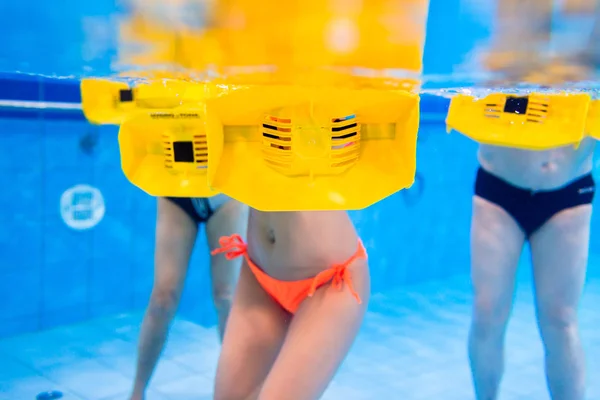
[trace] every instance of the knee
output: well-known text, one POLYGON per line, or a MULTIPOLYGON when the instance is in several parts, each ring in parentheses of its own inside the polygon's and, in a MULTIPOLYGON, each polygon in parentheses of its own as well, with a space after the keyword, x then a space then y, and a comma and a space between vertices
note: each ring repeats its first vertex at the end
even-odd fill
POLYGON ((175 315, 179 301, 179 294, 177 291, 170 289, 159 289, 152 292, 148 309, 148 314, 158 318, 171 318, 175 315))
POLYGON ((212 291, 213 301, 216 309, 220 312, 228 312, 231 307, 233 301, 234 291, 234 286, 230 284, 213 284, 212 291))
POLYGON ((473 315, 471 327, 471 333, 477 337, 482 337, 484 338, 496 336, 503 336, 510 313, 510 302, 502 301, 492 296, 484 295, 479 295, 475 297, 473 308, 473 315))
POLYGON ((538 322, 542 335, 554 334, 565 335, 575 334, 577 330, 577 312, 575 308, 556 305, 552 305, 548 306, 539 306, 537 312, 538 322))

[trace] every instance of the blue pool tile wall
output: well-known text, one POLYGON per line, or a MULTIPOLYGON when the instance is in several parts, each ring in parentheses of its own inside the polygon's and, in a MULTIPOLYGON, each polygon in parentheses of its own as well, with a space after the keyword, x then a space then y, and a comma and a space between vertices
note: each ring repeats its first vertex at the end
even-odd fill
MULTIPOLYGON (((121 172, 116 127, 88 125, 80 113, 21 112, 5 110, 0 122, 0 208, 0 336, 7 336, 143 308, 146 304, 152 284, 154 230, 156 207, 155 200, 130 184, 121 172), (65 222, 63 214, 74 216, 91 212, 94 208, 76 208, 60 203, 64 193, 77 185, 88 185, 100 191, 105 207, 103 218, 91 229, 74 229, 65 222)), ((426 118, 422 123, 419 135, 417 179, 415 185, 365 210, 351 212, 352 216, 369 252, 374 292, 384 292, 404 286, 468 273, 468 240, 473 180, 477 166, 474 143, 459 134, 446 134, 441 119, 429 122, 426 118)), ((206 240, 202 234, 196 247, 180 310, 181 316, 205 325, 214 323, 215 317, 211 304, 206 240)), ((44 97, 49 101, 77 103, 79 99, 74 82, 60 81, 56 89, 48 90, 55 82, 44 82, 37 78, 26 78, 26 93, 55 93, 44 97), (27 89, 31 83, 27 79, 36 81, 37 90, 27 89)), ((21 96, 12 100, 33 101, 42 97, 26 98, 19 90, 1 85, 0 99, 21 96)), ((443 114, 448 102, 430 98, 422 104, 425 111, 443 114)), ((592 237, 592 250, 597 253, 600 248, 599 231, 592 237)), ((84 200, 92 193, 87 189, 76 194, 84 200)), ((594 225, 599 226, 600 216, 594 215, 594 225)), ((593 253, 591 257, 600 258, 600 254, 593 253)))
MULTIPOLYGON (((5 190, 0 202, 3 211, 0 215, 0 305, 0 335, 5 336, 145 307, 152 283, 155 200, 127 182, 120 169, 116 127, 93 127, 82 120, 9 119, 0 119, 0 183, 5 190), (66 225, 61 216, 60 199, 65 190, 79 184, 91 185, 102 193, 106 209, 103 219, 92 229, 76 230, 66 225)), ((458 135, 446 136, 439 124, 427 124, 422 127, 422 144, 419 148, 419 157, 432 160, 419 166, 419 182, 411 190, 396 195, 366 210, 353 212, 353 217, 370 253, 374 289, 379 291, 465 272, 468 259, 467 238, 470 207, 470 186, 475 168, 474 147, 458 135), (442 194, 444 204, 434 207, 442 194), (431 251, 432 242, 437 251, 431 251)), ((182 314, 198 322, 208 324, 214 320, 209 294, 208 256, 203 235, 197 245, 181 307, 182 314)))

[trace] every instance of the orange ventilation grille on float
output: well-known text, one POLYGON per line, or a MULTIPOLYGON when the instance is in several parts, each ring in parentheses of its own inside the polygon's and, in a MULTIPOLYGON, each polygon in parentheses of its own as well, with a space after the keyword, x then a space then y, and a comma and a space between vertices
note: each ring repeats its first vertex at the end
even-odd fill
POLYGON ((331 136, 332 143, 331 147, 332 151, 332 159, 331 168, 339 168, 348 167, 354 164, 358 161, 360 148, 360 127, 354 114, 346 117, 333 119, 332 133, 331 136))
POLYGON ((291 119, 281 118, 270 116, 266 116, 262 125, 262 132, 263 154, 265 162, 274 168, 284 170, 291 170, 293 158, 292 147, 292 123, 291 119))
MULTIPOLYGON (((267 164, 283 173, 294 174, 299 172, 294 166, 295 162, 294 155, 294 133, 299 133, 303 126, 294 126, 292 118, 283 118, 267 115, 264 119, 262 126, 263 157, 267 164)), ((351 166, 358 161, 360 146, 360 127, 354 114, 343 117, 330 119, 330 126, 320 128, 328 131, 329 142, 327 151, 324 155, 328 161, 325 167, 330 173, 336 173, 351 166)))

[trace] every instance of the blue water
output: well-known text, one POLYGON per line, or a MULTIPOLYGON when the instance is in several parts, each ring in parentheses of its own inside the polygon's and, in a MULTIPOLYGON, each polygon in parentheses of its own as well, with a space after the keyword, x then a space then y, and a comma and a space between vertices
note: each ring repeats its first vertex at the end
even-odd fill
MULTIPOLYGON (((465 400, 473 398, 465 348, 471 300, 468 278, 459 276, 452 279, 421 284, 377 294, 373 298, 362 329, 351 352, 323 398, 329 400, 367 400, 384 398, 465 400)), ((45 331, 0 340, 0 399, 33 399, 36 393, 59 388, 68 400, 93 399, 114 400, 126 398, 133 378, 136 343, 141 317, 141 312, 129 312, 45 331)), ((149 389, 147 400, 210 399, 219 347, 215 328, 204 327, 185 317, 179 317, 174 324, 167 347, 149 389)), ((531 287, 527 282, 520 282, 512 318, 507 335, 507 369, 500 399, 513 400, 547 399, 542 367, 543 355, 534 320, 531 287)), ((600 385, 594 377, 600 373, 598 319, 597 305, 600 300, 600 280, 594 279, 589 282, 581 307, 581 332, 588 355, 589 386, 588 399, 600 399, 600 385)))
MULTIPOLYGON (((0 305, 0 396, 0 400, 33 399, 38 392, 60 389, 67 399, 125 399, 132 380, 135 347, 140 318, 151 290, 155 201, 128 183, 120 172, 116 134, 114 127, 92 127, 75 115, 12 113, 0 119, 0 184, 6 194, 0 198, 0 305), (78 184, 88 184, 100 189, 106 206, 104 218, 92 229, 79 231, 69 228, 61 217, 60 197, 68 188, 78 184)), ((378 399, 385 395, 409 399, 472 399, 466 356, 466 342, 471 295, 468 273, 468 239, 472 186, 476 165, 475 144, 457 134, 447 135, 440 121, 422 124, 418 158, 422 192, 416 188, 397 194, 368 209, 351 213, 371 256, 374 294, 364 326, 349 357, 326 395, 328 399, 378 399)), ((214 314, 209 297, 206 244, 203 235, 196 247, 178 319, 165 356, 152 383, 150 399, 188 399, 209 398, 218 350, 214 314)), ((541 349, 533 312, 528 256, 524 255, 520 274, 519 291, 507 341, 508 364, 502 399, 545 399, 541 349)), ((589 377, 600 374, 597 305, 600 298, 600 238, 596 229, 592 238, 588 285, 581 307, 581 329, 588 356, 589 377)), ((600 387, 590 379, 590 399, 600 398, 600 387)), ((600 226, 596 213, 593 226, 600 226)))
MULTIPOLYGON (((75 109, 64 111, 0 107, 0 307, 0 400, 28 400, 45 391, 58 390, 69 400, 125 400, 132 384, 139 323, 152 286, 155 201, 126 181, 120 169, 116 128, 90 126, 76 109, 79 101, 77 80, 15 75, 15 71, 60 76, 109 74, 115 57, 115 21, 122 9, 109 0, 85 2, 70 0, 54 3, 35 0, 23 3, 0 2, 0 35, 11 38, 0 49, 0 100, 61 103, 75 109), (81 224, 97 219, 97 224, 84 230, 81 224)), ((364 325, 349 356, 327 392, 325 399, 473 399, 465 346, 471 303, 468 244, 476 144, 457 134, 446 135, 443 121, 447 100, 423 96, 418 152, 418 185, 397 194, 368 209, 350 213, 370 254, 374 293, 364 325)), ((151 385, 147 399, 209 399, 219 349, 210 294, 206 238, 199 237, 179 312, 166 351, 151 385)), ((468 54, 488 37, 491 6, 474 1, 432 0, 425 56, 426 74, 443 75, 468 71, 468 54)), ((507 339, 507 370, 500 399, 546 399, 542 352, 534 317, 529 259, 525 253, 519 274, 519 286, 507 339)), ((594 214, 587 288, 581 306, 581 333, 587 353, 589 382, 588 399, 600 399, 600 386, 594 377, 600 376, 600 339, 596 328, 600 322, 600 214, 594 214)))

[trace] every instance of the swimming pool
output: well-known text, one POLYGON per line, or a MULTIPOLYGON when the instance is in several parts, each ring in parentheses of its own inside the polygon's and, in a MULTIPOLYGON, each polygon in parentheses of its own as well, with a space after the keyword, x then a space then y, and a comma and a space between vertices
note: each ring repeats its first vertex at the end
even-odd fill
MULTIPOLYGON (((110 73, 115 39, 109 30, 119 8, 107 0, 88 4, 66 0, 60 10, 43 1, 0 5, 0 32, 11 38, 0 50, 0 112, 0 185, 5 193, 0 200, 0 399, 21 400, 34 399, 39 392, 61 391, 65 399, 121 399, 127 397, 133 376, 135 348, 139 324, 152 284, 155 201, 131 185, 121 174, 116 127, 90 126, 82 116, 77 78, 57 79, 23 73, 65 76, 86 74, 99 75, 110 73), (105 38, 92 46, 88 36, 105 38)), ((471 300, 468 244, 473 182, 477 166, 475 143, 456 133, 446 135, 444 122, 448 99, 425 95, 422 99, 422 116, 418 149, 418 174, 415 186, 365 210, 350 213, 371 256, 373 296, 363 328, 350 355, 326 394, 327 399, 378 399, 384 397, 412 399, 473 399, 466 349, 471 300)), ((205 239, 202 235, 191 265, 182 304, 163 360, 151 385, 148 399, 210 398, 218 347, 214 311, 211 304, 205 239)), ((528 251, 522 257, 516 303, 507 341, 508 366, 501 399, 546 399, 542 352, 533 312, 528 251)), ((425 61, 429 74, 450 74, 466 52, 488 35, 487 21, 491 9, 467 9, 469 2, 431 1, 425 61)), ((581 306, 581 327, 591 377, 600 374, 597 305, 600 297, 600 216, 594 215, 587 289, 581 306)), ((588 399, 600 399, 600 386, 590 378, 588 399)))

